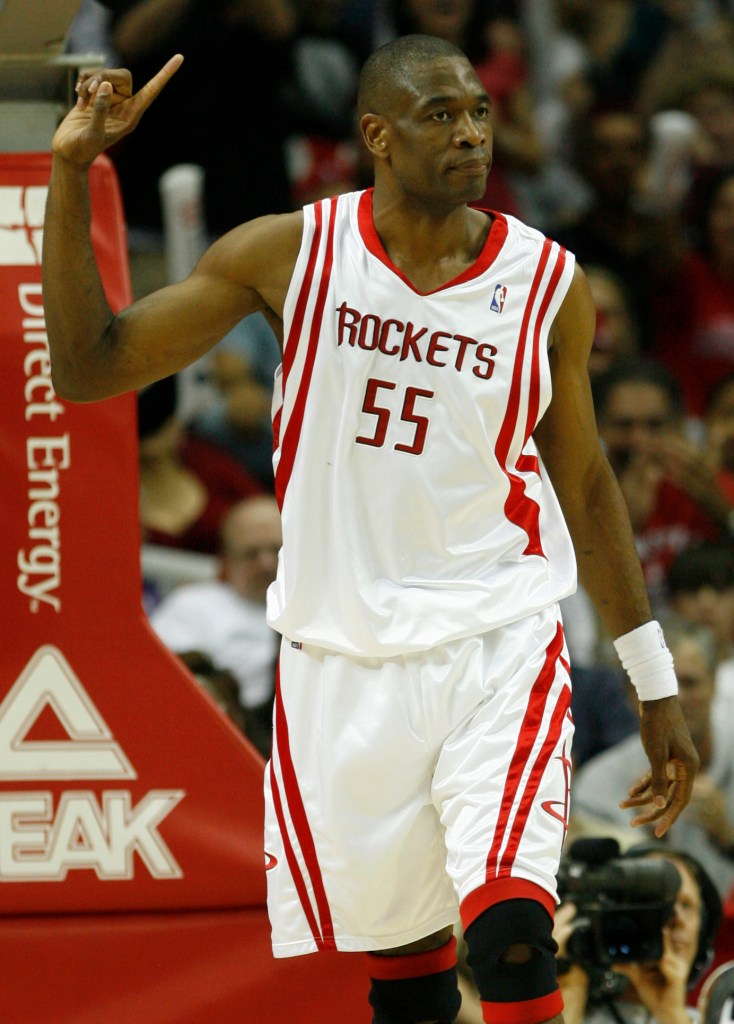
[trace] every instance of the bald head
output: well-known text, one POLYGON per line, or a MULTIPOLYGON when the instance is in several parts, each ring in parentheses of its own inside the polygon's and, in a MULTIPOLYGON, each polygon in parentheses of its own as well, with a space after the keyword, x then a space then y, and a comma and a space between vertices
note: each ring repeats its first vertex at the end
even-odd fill
POLYGON ((267 589, 276 574, 278 552, 282 542, 280 515, 276 499, 271 495, 264 494, 243 500, 232 507, 224 518, 221 529, 221 550, 220 554, 221 576, 244 598, 251 601, 264 602, 267 589))
POLYGON ((366 113, 385 113, 390 110, 394 96, 410 85, 415 71, 434 59, 450 57, 468 59, 460 49, 444 39, 425 35, 414 34, 400 37, 382 46, 369 57, 361 70, 358 95, 358 112, 361 117, 366 113))

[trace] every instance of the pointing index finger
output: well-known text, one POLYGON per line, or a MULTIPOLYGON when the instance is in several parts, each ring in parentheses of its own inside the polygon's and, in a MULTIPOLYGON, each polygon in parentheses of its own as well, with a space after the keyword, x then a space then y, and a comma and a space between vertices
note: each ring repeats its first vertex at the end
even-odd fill
POLYGON ((140 89, 135 98, 141 112, 147 109, 160 93, 182 64, 184 59, 183 54, 176 54, 140 89))

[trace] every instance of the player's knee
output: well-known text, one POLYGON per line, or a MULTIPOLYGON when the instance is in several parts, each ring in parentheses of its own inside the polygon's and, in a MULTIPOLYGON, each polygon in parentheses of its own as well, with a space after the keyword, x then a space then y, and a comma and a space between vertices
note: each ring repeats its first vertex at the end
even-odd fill
POLYGON ((451 1024, 455 1019, 460 1007, 461 999, 458 989, 456 966, 456 942, 452 935, 449 940, 437 948, 422 949, 422 942, 415 944, 417 952, 402 951, 399 955, 367 954, 371 982, 370 1001, 374 1011, 373 1024, 416 1024, 427 1021, 451 1024))
POLYGON ((504 1004, 502 1016, 507 1016, 512 1004, 522 1004, 522 1018, 525 1024, 549 1020, 561 1012, 562 1002, 556 978, 555 954, 558 948, 552 937, 552 919, 539 902, 527 899, 511 899, 494 904, 473 921, 464 934, 468 949, 467 962, 471 969, 482 1001, 485 1018, 490 1021, 498 1011, 497 1004, 504 1004))

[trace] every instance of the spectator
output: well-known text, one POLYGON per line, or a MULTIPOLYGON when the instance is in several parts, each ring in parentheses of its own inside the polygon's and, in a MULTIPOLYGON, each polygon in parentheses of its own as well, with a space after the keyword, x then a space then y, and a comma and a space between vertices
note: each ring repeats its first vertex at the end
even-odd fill
POLYGON ((665 607, 666 574, 675 555, 690 544, 702 540, 716 540, 727 528, 731 507, 711 475, 705 473, 700 451, 684 436, 684 407, 678 381, 656 362, 638 361, 620 363, 595 380, 594 398, 599 430, 611 465, 619 481, 628 509, 650 596, 659 610, 665 607))
POLYGON ((670 217, 645 209, 645 173, 650 155, 650 139, 646 122, 634 112, 626 110, 597 110, 587 118, 580 121, 576 128, 574 162, 577 170, 590 189, 592 198, 589 207, 570 224, 557 226, 555 232, 557 239, 586 264, 602 266, 616 274, 628 292, 634 316, 640 326, 642 350, 649 344, 651 325, 649 306, 651 289, 664 272, 673 224, 670 217))
POLYGON ((589 374, 592 379, 609 369, 616 360, 637 358, 639 352, 639 327, 634 316, 630 299, 625 286, 615 273, 603 267, 591 265, 585 269, 596 310, 596 329, 589 361, 589 374))
POLYGON ((705 543, 685 548, 673 561, 668 576, 668 582, 671 610, 679 618, 710 630, 717 646, 717 657, 719 662, 732 657, 734 641, 734 545, 730 543, 705 543))
MULTIPOLYGON (((712 714, 715 686, 716 657, 714 643, 707 632, 685 624, 674 625, 670 622, 665 631, 674 658, 679 685, 679 696, 687 724, 701 761, 701 768, 695 781, 692 802, 668 833, 670 843, 679 850, 696 856, 710 875, 723 898, 734 884, 734 754, 728 718, 712 714)), ((576 775, 574 781, 574 811, 597 823, 598 831, 602 833, 606 822, 615 827, 629 825, 640 808, 634 808, 634 815, 618 806, 616 794, 632 785, 645 758, 638 736, 633 735, 589 761, 576 775)))
POLYGON ((293 41, 291 74, 283 86, 284 105, 289 115, 288 164, 294 206, 300 206, 324 197, 355 189, 360 146, 356 134, 356 93, 359 68, 372 51, 374 40, 374 12, 369 4, 347 0, 297 0, 299 19, 298 31, 293 41))
POLYGON ((708 453, 712 461, 718 484, 730 502, 734 505, 734 372, 721 379, 709 395, 704 417, 704 423, 708 453))
POLYGON ((710 630, 717 650, 716 695, 717 710, 726 715, 731 715, 734 701, 734 542, 715 544, 701 544, 684 549, 675 559, 667 576, 671 610, 678 618, 710 630))
POLYGON ((708 182, 699 227, 700 245, 686 249, 676 246, 679 255, 675 269, 671 269, 668 287, 658 297, 656 318, 658 327, 657 346, 658 356, 682 382, 687 407, 693 415, 703 416, 709 392, 725 377, 734 371, 734 167, 722 171, 708 182))
POLYGON ((630 109, 634 106, 643 77, 657 56, 671 28, 671 24, 663 5, 655 0, 573 0, 572 6, 576 11, 576 19, 587 47, 590 60, 587 72, 587 79, 594 93, 597 106, 609 109, 630 109))
POLYGON ((260 494, 240 502, 230 509, 222 524, 219 557, 219 579, 211 582, 184 585, 171 592, 151 614, 151 625, 165 644, 181 656, 195 652, 208 658, 217 670, 229 672, 238 681, 240 702, 253 729, 267 725, 268 737, 274 688, 274 671, 277 649, 276 633, 266 624, 266 595, 268 587, 275 577, 281 540, 280 517, 275 497, 260 494))
POLYGON ((270 417, 275 372, 280 361, 280 352, 275 335, 262 314, 255 313, 245 319, 230 332, 203 361, 208 381, 214 390, 210 401, 191 419, 191 430, 196 436, 204 438, 226 451, 267 490, 272 491, 274 486, 272 461, 273 439, 270 417))
POLYGON ((82 0, 76 15, 68 31, 65 42, 65 51, 75 55, 92 55, 110 63, 113 59, 113 53, 109 34, 110 12, 105 8, 109 5, 92 0, 82 0))
POLYGON ((262 492, 262 486, 225 452, 212 443, 188 433, 176 412, 176 377, 170 377, 149 387, 138 395, 139 470, 140 478, 140 520, 144 542, 212 554, 218 549, 220 527, 224 514, 236 501, 262 492))
POLYGON ((732 1018, 732 1007, 734 1003, 734 960, 729 959, 719 963, 716 969, 707 977, 706 982, 701 991, 697 1006, 697 1010, 701 1024, 729 1024, 732 1018))
POLYGON ((296 23, 296 10, 291 0, 220 0, 209 5, 189 0, 128 0, 115 4, 111 25, 112 43, 122 62, 140 82, 148 79, 174 52, 184 53, 189 73, 177 79, 140 126, 139 146, 120 145, 113 155, 120 177, 127 218, 133 227, 159 232, 162 224, 157 182, 164 171, 175 164, 192 162, 205 168, 204 200, 206 225, 216 236, 258 215, 289 210, 290 199, 284 147, 286 131, 283 112, 276 107, 280 84, 289 69, 289 47, 296 23), (215 68, 218 102, 200 84, 210 80, 215 68), (257 146, 242 140, 255 124, 257 128, 257 146), (224 101, 224 97, 237 97, 235 106, 224 101), (263 112, 264 97, 269 107, 267 117, 263 112))
POLYGON ((219 708, 250 741, 265 759, 269 758, 272 739, 272 728, 270 708, 264 705, 254 709, 245 709, 241 702, 238 682, 230 671, 217 668, 209 658, 197 651, 181 653, 180 658, 193 675, 196 680, 211 696, 219 708))
POLYGON ((573 769, 577 770, 589 760, 636 732, 638 728, 638 718, 633 693, 630 689, 625 675, 617 669, 603 667, 572 667, 572 692, 571 707, 575 728, 572 755, 573 769))
POLYGON ((638 851, 630 850, 626 856, 663 857, 675 866, 680 876, 680 885, 671 915, 662 930, 663 953, 658 961, 614 963, 601 981, 568 954, 568 944, 577 922, 575 905, 568 901, 557 911, 554 935, 559 946, 559 979, 564 999, 564 1019, 567 1024, 601 1024, 644 1019, 654 1024, 686 1024, 690 1020, 686 1005, 688 989, 695 984, 710 962, 721 919, 721 901, 711 880, 696 858, 677 849, 659 851, 643 847, 638 851), (644 1010, 644 1017, 637 1013, 644 1010))

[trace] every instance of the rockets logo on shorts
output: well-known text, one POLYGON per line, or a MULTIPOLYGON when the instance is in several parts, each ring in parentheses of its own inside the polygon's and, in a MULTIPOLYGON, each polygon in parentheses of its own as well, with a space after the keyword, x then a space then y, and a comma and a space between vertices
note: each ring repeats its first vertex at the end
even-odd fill
POLYGON ((507 293, 507 287, 501 284, 497 284, 495 287, 490 309, 495 312, 500 313, 503 311, 504 306, 507 293))
POLYGON ((46 199, 48 190, 46 186, 0 186, 0 266, 39 266, 41 262, 43 227, 46 199))

